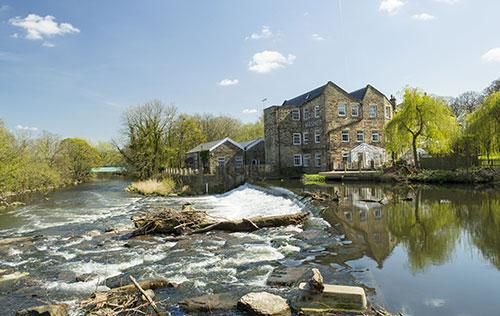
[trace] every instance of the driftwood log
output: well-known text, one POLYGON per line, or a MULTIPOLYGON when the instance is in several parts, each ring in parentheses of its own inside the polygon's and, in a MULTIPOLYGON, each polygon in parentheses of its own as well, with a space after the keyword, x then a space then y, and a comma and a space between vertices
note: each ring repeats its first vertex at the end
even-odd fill
POLYGON ((269 227, 275 227, 301 224, 308 218, 309 214, 302 212, 293 214, 270 216, 259 216, 230 221, 220 221, 209 216, 205 212, 192 209, 181 211, 169 208, 161 209, 139 216, 132 217, 136 228, 132 233, 132 236, 151 234, 165 234, 177 236, 182 235, 199 233, 203 233, 214 230, 218 230, 232 232, 247 232, 269 227))

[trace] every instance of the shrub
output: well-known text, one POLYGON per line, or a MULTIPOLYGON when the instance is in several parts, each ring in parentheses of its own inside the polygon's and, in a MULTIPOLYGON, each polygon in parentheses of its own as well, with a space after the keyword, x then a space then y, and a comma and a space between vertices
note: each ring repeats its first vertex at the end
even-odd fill
POLYGON ((326 177, 322 175, 316 174, 304 174, 302 177, 302 181, 305 183, 325 183, 326 179, 326 177))

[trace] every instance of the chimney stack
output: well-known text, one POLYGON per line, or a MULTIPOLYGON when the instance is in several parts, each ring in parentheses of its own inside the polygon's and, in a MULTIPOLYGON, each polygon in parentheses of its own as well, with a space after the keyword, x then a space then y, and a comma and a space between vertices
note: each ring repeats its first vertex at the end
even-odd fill
POLYGON ((394 111, 396 110, 397 102, 395 97, 391 94, 390 103, 392 104, 393 110, 394 111))

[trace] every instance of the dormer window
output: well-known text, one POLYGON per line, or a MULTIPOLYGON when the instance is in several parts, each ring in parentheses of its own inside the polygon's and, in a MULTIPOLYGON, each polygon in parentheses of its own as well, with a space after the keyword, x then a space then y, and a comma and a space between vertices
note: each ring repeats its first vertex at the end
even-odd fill
POLYGON ((291 113, 292 115, 292 120, 296 121, 300 121, 300 110, 298 109, 293 109, 291 113))

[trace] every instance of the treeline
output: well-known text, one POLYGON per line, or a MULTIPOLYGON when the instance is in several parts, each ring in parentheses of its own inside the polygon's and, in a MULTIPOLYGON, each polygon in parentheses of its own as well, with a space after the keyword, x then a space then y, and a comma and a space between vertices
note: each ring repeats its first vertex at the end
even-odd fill
POLYGON ((68 138, 62 139, 56 135, 44 131, 38 137, 34 137, 28 132, 20 131, 14 134, 8 130, 0 120, 0 196, 8 192, 15 193, 27 191, 48 189, 85 181, 90 177, 90 168, 105 165, 122 165, 124 160, 112 144, 103 142, 93 146, 85 140, 77 138, 68 138))
POLYGON ((258 122, 243 124, 240 120, 226 116, 214 116, 210 114, 198 114, 194 115, 180 114, 175 106, 166 105, 158 101, 153 101, 131 108, 124 113, 121 144, 117 146, 134 172, 142 179, 150 178, 160 173, 163 168, 170 167, 185 167, 185 153, 201 143, 218 140, 229 137, 237 141, 242 141, 255 139, 264 136, 263 121, 262 117, 258 122))
POLYGON ((432 154, 439 153, 451 153, 484 156, 490 164, 493 156, 497 156, 500 152, 500 79, 496 80, 481 93, 469 91, 449 100, 441 97, 430 95, 419 89, 411 88, 406 88, 404 92, 403 101, 397 108, 393 117, 386 126, 386 149, 392 152, 394 160, 410 150, 414 159, 416 167, 419 167, 418 155, 417 150, 421 148, 432 154))

